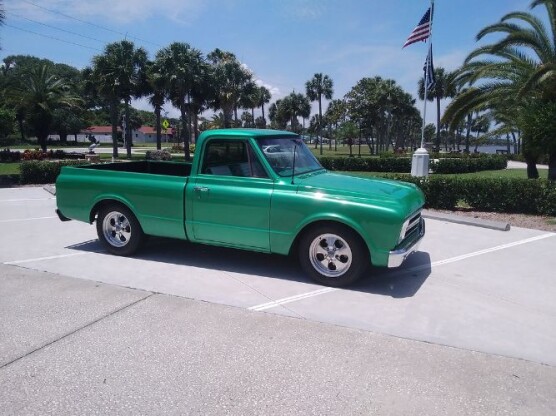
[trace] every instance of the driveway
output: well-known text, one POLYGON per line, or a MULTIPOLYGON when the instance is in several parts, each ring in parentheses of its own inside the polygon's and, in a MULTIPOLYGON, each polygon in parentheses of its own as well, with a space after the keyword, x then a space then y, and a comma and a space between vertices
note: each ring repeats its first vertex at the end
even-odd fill
MULTIPOLYGON (((554 414, 556 378, 556 286, 553 257, 556 252, 556 234, 512 227, 508 232, 427 219, 427 235, 419 251, 397 270, 372 269, 370 275, 348 289, 333 289, 312 284, 290 258, 197 245, 153 237, 141 253, 129 259, 105 254, 96 238, 94 226, 73 221, 62 224, 54 214, 55 198, 41 187, 0 189, 0 258, 3 290, 0 296, 0 379, 3 385, 40 370, 59 376, 81 370, 102 377, 113 365, 118 378, 129 372, 131 382, 165 395, 159 384, 166 374, 177 377, 165 361, 151 360, 186 360, 191 365, 179 368, 210 391, 230 397, 245 391, 240 407, 216 408, 211 413, 251 414, 249 409, 265 409, 249 403, 249 396, 268 401, 269 414, 279 414, 276 402, 283 406, 292 394, 292 414, 322 414, 329 405, 330 414, 342 414, 342 408, 351 402, 348 414, 367 413, 371 408, 389 414, 435 414, 430 405, 444 403, 450 414, 494 414, 501 409, 522 414, 554 414), (418 395, 420 389, 428 393, 406 404, 396 386, 418 395), (307 408, 296 394, 298 390, 311 395, 314 408, 307 408), (142 347, 122 362, 112 360, 133 348, 134 341, 142 347), (286 394, 280 399, 259 389, 262 384, 286 394), (237 366, 265 372, 271 380, 253 372, 239 374, 237 366), (347 396, 333 400, 325 394, 327 390, 347 396), (231 338, 242 351, 229 351, 231 338), (196 352, 192 356, 179 349, 186 346, 196 352), (133 370, 148 378, 135 381, 133 370), (79 348, 72 347, 72 338, 77 336, 79 348), (465 397, 465 405, 458 405, 458 397, 465 397), (341 383, 352 386, 355 390, 343 389, 341 383), (221 389, 229 389, 235 394, 225 395, 221 389), (207 370, 201 374, 202 362, 206 362, 207 370), (327 387, 327 379, 336 384, 327 387)), ((183 394, 201 407, 203 399, 212 406, 224 402, 185 389, 183 394)), ((169 379, 167 397, 179 397, 177 379, 169 379)), ((37 391, 57 398, 61 391, 51 392, 47 384, 33 387, 37 391)), ((67 380, 67 397, 80 397, 67 380)), ((140 399, 139 411, 157 412, 140 399)), ((24 395, 25 385, 21 380, 13 385, 24 395)), ((0 401, 12 396, 4 386, 0 401)), ((77 384, 89 394, 96 388, 77 384)), ((123 390, 123 379, 111 380, 123 390)), ((33 401, 30 409, 45 409, 33 401)), ((70 401, 60 408, 73 409, 70 401)))

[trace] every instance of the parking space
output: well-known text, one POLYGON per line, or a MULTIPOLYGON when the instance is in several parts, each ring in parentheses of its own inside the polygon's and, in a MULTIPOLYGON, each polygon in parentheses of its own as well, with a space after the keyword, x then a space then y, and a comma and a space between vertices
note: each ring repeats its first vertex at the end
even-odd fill
POLYGON ((455 224, 433 219, 427 220, 427 234, 419 252, 414 255, 399 269, 372 269, 368 277, 348 289, 331 289, 314 284, 305 277, 291 258, 190 244, 182 241, 152 238, 143 251, 131 258, 121 258, 105 253, 96 239, 95 227, 74 221, 61 223, 54 214, 55 197, 38 186, 13 189, 0 189, 0 263, 72 277, 239 307, 257 313, 272 313, 367 330, 395 336, 556 365, 556 305, 553 300, 556 294, 556 282, 553 277, 556 234, 517 228, 506 232, 455 224))

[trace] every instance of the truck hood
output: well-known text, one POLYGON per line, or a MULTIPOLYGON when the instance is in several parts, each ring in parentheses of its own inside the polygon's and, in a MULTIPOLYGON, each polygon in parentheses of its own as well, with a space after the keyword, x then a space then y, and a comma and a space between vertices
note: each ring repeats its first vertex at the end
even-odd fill
POLYGON ((385 208, 390 208, 398 212, 401 216, 405 217, 421 208, 424 204, 424 196, 421 190, 413 184, 397 181, 378 178, 362 178, 327 172, 298 176, 295 181, 298 186, 298 192, 311 192, 318 193, 320 197, 357 202, 385 208))

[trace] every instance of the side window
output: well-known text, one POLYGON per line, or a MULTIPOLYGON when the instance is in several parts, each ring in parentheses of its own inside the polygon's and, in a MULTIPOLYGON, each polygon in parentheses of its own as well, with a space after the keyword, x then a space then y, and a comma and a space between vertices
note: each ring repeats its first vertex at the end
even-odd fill
POLYGON ((216 140, 212 140, 207 144, 203 161, 201 172, 205 174, 225 176, 257 177, 262 178, 268 177, 260 161, 248 143, 244 141, 216 140))

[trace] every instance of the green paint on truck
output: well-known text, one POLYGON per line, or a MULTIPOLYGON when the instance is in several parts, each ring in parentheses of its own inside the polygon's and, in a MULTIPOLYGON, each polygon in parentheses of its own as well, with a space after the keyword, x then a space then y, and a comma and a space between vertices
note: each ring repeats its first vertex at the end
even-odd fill
POLYGON ((146 235, 176 238, 199 243, 286 255, 297 254, 303 269, 314 281, 331 286, 344 286, 361 277, 370 266, 397 267, 417 249, 426 229, 421 214, 425 198, 418 188, 411 184, 380 179, 365 179, 330 173, 323 168, 297 134, 284 131, 248 129, 205 130, 199 137, 193 163, 184 163, 153 161, 108 163, 63 168, 56 184, 57 211, 61 219, 72 219, 96 224, 99 240, 109 252, 118 255, 131 255, 140 247, 146 235))

